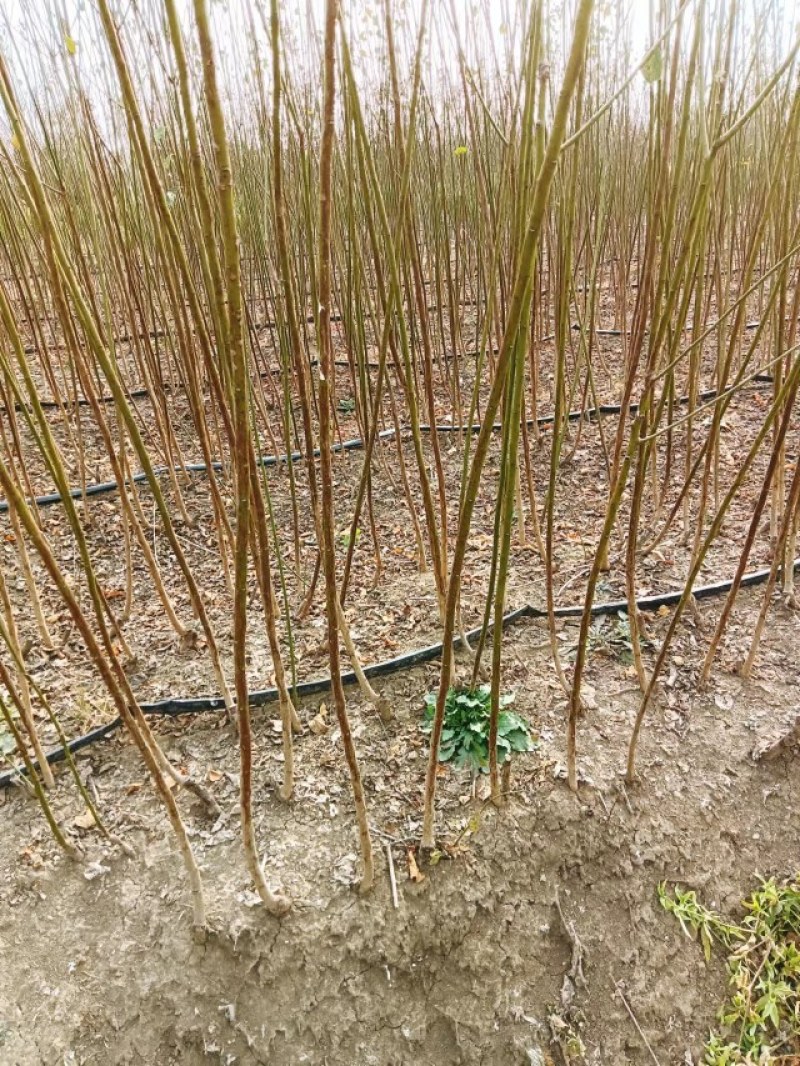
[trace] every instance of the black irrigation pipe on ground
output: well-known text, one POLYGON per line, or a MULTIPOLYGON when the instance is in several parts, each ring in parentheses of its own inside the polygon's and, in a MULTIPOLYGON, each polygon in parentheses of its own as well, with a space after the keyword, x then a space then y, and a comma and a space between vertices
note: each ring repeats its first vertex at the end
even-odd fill
MULTIPOLYGON (((594 336, 603 337, 619 337, 632 335, 632 330, 625 331, 617 328, 596 328, 584 327, 577 323, 572 323, 570 329, 574 332, 584 330, 594 336)), ((536 339, 540 343, 548 343, 556 340, 557 334, 551 333, 536 339)), ((761 324, 760 320, 746 323, 743 329, 749 331, 758 328, 761 324)), ((499 348, 492 347, 492 354, 499 354, 499 348)), ((683 327, 683 333, 692 330, 692 326, 683 327)), ((477 350, 465 354, 475 356, 479 354, 477 350)))
MULTIPOLYGON (((77 408, 92 407, 92 402, 84 397, 66 399, 60 402, 47 399, 38 401, 43 410, 73 410, 77 408)), ((149 399, 152 397, 152 390, 146 387, 141 387, 124 393, 127 400, 149 399)), ((257 376, 261 378, 269 376, 278 377, 284 373, 283 368, 278 367, 265 371, 259 371, 257 376)), ((115 403, 115 397, 111 395, 103 395, 96 398, 96 404, 109 405, 115 403)), ((15 412, 20 413, 24 410, 32 411, 32 405, 15 402, 13 406, 15 412)), ((334 359, 334 365, 348 368, 352 365, 349 360, 341 359, 334 359)), ((375 361, 368 361, 366 365, 367 369, 374 370, 379 369, 380 364, 375 361)), ((319 365, 319 358, 313 357, 307 364, 310 370, 319 365)), ((172 386, 166 382, 161 384, 160 388, 163 393, 168 393, 172 391, 172 386)), ((0 405, 0 413, 6 413, 8 408, 4 405, 0 405)), ((394 369, 392 365, 387 363, 387 369, 394 369)), ((183 383, 179 383, 179 388, 184 388, 183 383)), ((448 358, 453 357, 448 354, 448 358)))
MULTIPOLYGON (((621 413, 621 405, 603 404, 596 407, 590 407, 568 412, 565 418, 570 422, 595 419, 599 416, 614 415, 621 413)), ((112 480, 89 485, 85 488, 70 488, 69 496, 74 500, 108 494, 118 490, 118 481, 112 480)), ((295 463, 304 459, 303 452, 295 451, 291 453, 261 455, 257 460, 257 464, 264 467, 280 466, 288 461, 295 463)), ((478 422, 469 426, 450 424, 437 424, 434 428, 437 433, 478 433, 482 427, 478 422)), ((354 438, 332 445, 332 452, 337 453, 363 449, 364 443, 363 438, 354 438)), ((55 492, 35 497, 32 502, 39 508, 63 503, 61 493, 55 492)), ((206 472, 208 468, 205 463, 195 462, 176 467, 174 472, 199 473, 206 472)), ((547 426, 554 422, 553 414, 526 420, 527 426, 547 426)), ((718 390, 713 389, 698 393, 697 402, 704 403, 714 399, 718 394, 718 390)), ((126 481, 127 485, 147 483, 148 475, 141 470, 126 481)), ((762 374, 755 376, 749 384, 755 385, 772 383, 773 379, 770 375, 762 374)), ((378 440, 392 439, 396 432, 394 427, 378 432, 378 440)), ((153 471, 155 477, 170 473, 170 466, 158 466, 153 471)), ((224 470, 224 464, 218 460, 211 463, 212 470, 219 471, 224 470)), ((9 508, 6 500, 0 498, 0 514, 7 513, 9 508)), ((689 397, 682 397, 675 401, 676 406, 689 404, 689 397)), ((639 403, 631 403, 628 409, 634 415, 639 409, 639 403)), ((420 424, 420 431, 431 433, 431 425, 420 424)), ((502 428, 501 423, 493 423, 493 430, 498 431, 502 428)), ((320 450, 316 447, 312 457, 319 458, 320 450)))
MULTIPOLYGON (((39 399, 40 406, 45 410, 72 410, 76 408, 92 407, 93 402, 84 397, 66 399, 60 402, 50 399, 39 399)), ((152 397, 154 391, 146 387, 141 387, 124 393, 127 400, 148 399, 152 397)), ((114 395, 100 395, 94 402, 105 405, 112 404, 116 401, 114 395)), ((258 377, 279 376, 284 372, 282 368, 278 367, 267 371, 260 371, 258 377)), ((15 402, 13 406, 16 413, 20 413, 24 410, 32 410, 32 405, 15 402)), ((161 382, 160 389, 162 393, 168 393, 172 391, 173 386, 168 382, 161 382)), ((348 360, 337 359, 333 361, 336 366, 348 367, 352 364, 348 360)), ((319 365, 319 359, 315 357, 308 362, 309 369, 319 365)), ((376 370, 379 366, 378 362, 368 362, 367 367, 376 370)), ((0 413, 5 413, 8 408, 4 405, 0 405, 0 413)), ((181 389, 185 387, 182 382, 177 386, 181 389)))
MULTIPOLYGON (((119 486, 116 480, 91 484, 84 490, 80 488, 71 488, 69 494, 70 498, 77 499, 107 494, 117 491, 119 486)), ((258 465, 266 467, 281 465, 289 460, 295 463, 303 458, 303 453, 296 451, 289 454, 274 455, 270 454, 260 456, 257 461, 258 465)), ((33 498, 33 503, 39 507, 49 506, 63 502, 61 493, 56 492, 33 498)), ((208 468, 207 463, 197 462, 180 465, 174 468, 176 472, 199 473, 206 472, 208 468)), ((332 446, 335 452, 355 450, 363 447, 362 438, 354 438, 332 446)), ((126 480, 126 485, 132 485, 146 483, 149 476, 141 470, 126 480)), ((170 472, 170 467, 166 466, 153 467, 153 475, 159 477, 170 472)), ((211 463, 212 470, 219 471, 224 470, 224 464, 218 460, 211 463)), ((0 514, 8 512, 9 506, 6 500, 0 498, 0 514)), ((395 435, 394 428, 380 432, 379 437, 384 438, 395 435)), ((319 449, 314 449, 314 458, 318 457, 320 453, 319 449)))
MULTIPOLYGON (((40 400, 40 406, 46 410, 63 410, 91 406, 92 402, 82 396, 59 402, 52 400, 40 400)), ((611 328, 597 328, 592 331, 595 336, 621 337, 632 332, 611 328)), ((133 400, 151 397, 151 390, 145 387, 130 391, 126 395, 127 399, 133 400)), ((110 404, 116 401, 113 396, 99 396, 96 401, 101 404, 110 404)), ((277 376, 283 373, 283 368, 276 368, 269 371, 260 372, 259 376, 263 377, 267 374, 277 376)), ((350 367, 350 360, 337 359, 333 361, 336 366, 350 367)), ((542 344, 555 340, 556 334, 550 334, 539 339, 542 344)), ((478 350, 464 351, 462 358, 475 357, 479 354, 478 350)), ((19 413, 24 409, 30 409, 30 405, 15 403, 14 410, 19 413)), ((756 329, 761 323, 756 321, 745 324, 744 330, 756 329)), ((165 336, 165 330, 150 331, 150 337, 165 336)), ((319 365, 319 359, 315 357, 309 360, 309 369, 319 365)), ((368 369, 378 369, 380 364, 374 361, 367 361, 368 369)), ((116 339, 117 343, 125 342, 131 339, 130 334, 116 339)), ((573 323, 571 329, 576 332, 582 328, 578 323, 573 323)), ((266 328, 267 323, 253 325, 256 330, 266 328)), ((161 385, 162 391, 169 391, 170 387, 167 382, 161 385)), ((29 347, 25 349, 26 354, 32 354, 36 349, 29 347)), ((492 347, 492 354, 499 354, 499 348, 492 347)), ((5 413, 7 408, 0 404, 0 412, 5 413)), ((342 320, 340 316, 331 318, 332 322, 342 320)), ((313 317, 307 320, 313 323, 313 317)))
MULTIPOLYGON (((172 697, 158 701, 139 703, 140 708, 145 715, 155 717, 172 717, 222 711, 225 705, 222 696, 172 697)), ((440 642, 364 667, 363 672, 369 678, 381 677, 440 658, 443 646, 440 642)), ((73 754, 108 737, 122 727, 123 721, 119 717, 98 727, 47 754, 47 763, 52 764, 65 760, 68 751, 73 754)), ((637 606, 642 611, 656 611, 663 606, 674 606, 682 599, 684 589, 638 599, 637 606)), ((529 604, 503 615, 502 626, 503 630, 524 618, 547 618, 547 611, 529 604)), ((332 682, 329 676, 298 683, 295 690, 299 696, 311 696, 329 691, 332 682)), ((733 579, 695 587, 693 594, 696 599, 707 599, 727 593, 733 587, 733 579)), ((614 615, 628 610, 627 599, 591 605, 591 614, 596 617, 614 615)), ((279 700, 276 687, 252 691, 249 695, 249 705, 260 707, 279 700)), ((767 568, 746 573, 741 579, 739 587, 752 587, 767 582, 771 569, 767 568)), ((564 619, 582 617, 584 604, 555 607, 555 617, 564 619)), ((25 776, 25 770, 20 768, 0 773, 0 790, 25 776)), ((344 686, 357 683, 355 672, 347 671, 340 675, 344 686)), ((466 634, 468 641, 477 640, 483 627, 477 627, 466 634)), ((800 569, 800 557, 791 564, 794 570, 800 569)), ((461 645, 461 636, 454 638, 454 645, 461 645)), ((488 632, 492 631, 494 623, 489 623, 488 632)))
MULTIPOLYGON (((93 402, 85 398, 81 397, 76 399, 68 399, 60 402, 54 400, 40 399, 39 404, 43 410, 69 410, 79 407, 91 407, 93 402)), ((151 394, 151 389, 142 387, 125 393, 126 399, 133 400, 149 398, 151 394)), ((110 404, 115 402, 115 398, 111 395, 97 397, 96 402, 102 404, 110 404)), ((25 410, 32 410, 32 405, 15 402, 13 406, 16 413, 25 410)), ((164 392, 170 391, 170 386, 165 382, 161 387, 164 392)), ((5 413, 7 410, 7 406, 0 406, 0 412, 5 413)))

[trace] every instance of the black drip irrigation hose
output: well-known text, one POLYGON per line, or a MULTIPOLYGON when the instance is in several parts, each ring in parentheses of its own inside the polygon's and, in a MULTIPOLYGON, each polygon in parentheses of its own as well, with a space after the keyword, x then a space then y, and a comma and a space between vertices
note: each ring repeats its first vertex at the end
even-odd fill
MULTIPOLYGON (((39 400, 39 406, 44 410, 73 410, 77 407, 92 407, 95 403, 102 404, 116 403, 116 398, 111 395, 103 395, 92 401, 82 397, 72 398, 68 400, 39 400)), ((153 394, 153 389, 143 388, 133 389, 125 393, 125 400, 148 400, 153 394)), ((278 377, 285 372, 283 367, 276 367, 271 370, 263 370, 258 372, 258 377, 278 377)), ((14 410, 20 413, 24 410, 33 410, 33 404, 14 402, 14 410)), ((161 382, 159 388, 162 393, 172 392, 173 386, 168 382, 161 382)), ((338 367, 350 367, 349 359, 334 359, 334 365, 338 367)), ((308 367, 312 369, 319 366, 319 360, 316 356, 308 361, 308 367)), ((367 366, 371 369, 376 369, 381 365, 376 362, 368 362, 367 366)), ((0 413, 4 415, 9 408, 0 403, 0 413)), ((186 386, 181 382, 176 386, 180 389, 186 386)))
MULTIPOLYGON (((596 337, 613 337, 632 336, 632 330, 623 330, 616 328, 587 328, 578 323, 572 323, 570 328, 574 333, 582 330, 596 337)), ((557 333, 551 333, 536 339, 540 343, 549 343, 557 339, 557 333)), ((761 324, 761 320, 746 323, 743 329, 749 331, 758 328, 761 324)), ((490 350, 492 354, 499 354, 499 348, 495 346, 490 349, 485 349, 486 353, 490 350)), ((464 354, 476 357, 479 353, 479 349, 464 354)), ((683 332, 687 332, 694 327, 689 326, 683 327, 683 332)), ((650 331, 645 331, 646 335, 650 331)))
MULTIPOLYGON (((622 405, 602 404, 596 407, 590 407, 568 412, 565 419, 570 422, 585 420, 590 421, 601 416, 621 414, 622 405)), ((115 479, 90 485, 85 488, 73 488, 68 492, 71 499, 79 499, 109 494, 118 490, 119 484, 115 479)), ((420 431, 429 433, 433 430, 438 433, 479 433, 482 424, 475 423, 470 426, 452 424, 420 425, 420 431)), ((304 459, 304 454, 298 451, 277 455, 271 454, 259 456, 256 464, 263 467, 279 466, 287 462, 297 462, 304 459)), ((364 449, 363 438, 353 438, 332 446, 332 452, 337 453, 364 449)), ((32 502, 39 508, 62 503, 63 499, 61 493, 55 492, 35 497, 32 502)), ((207 471, 208 465, 202 462, 195 462, 176 467, 175 472, 202 473, 207 471)), ((553 414, 526 420, 527 427, 551 425, 554 421, 553 414)), ((125 481, 127 486, 148 482, 148 475, 141 470, 125 481)), ((718 396, 718 390, 712 389, 699 393, 695 400, 703 404, 718 396)), ((749 383, 755 385, 773 383, 772 375, 758 374, 749 383)), ((392 439, 397 431, 393 427, 377 433, 378 440, 392 439)), ((159 466, 152 469, 155 477, 170 473, 171 467, 159 466)), ((0 499, 0 514, 7 513, 10 507, 5 499, 0 499)), ((224 463, 215 460, 211 465, 211 470, 220 471, 224 469, 224 463)), ((675 401, 676 407, 689 404, 689 397, 682 397, 675 401)), ((634 414, 639 410, 639 403, 631 403, 628 408, 629 413, 634 414)), ((502 427, 502 423, 494 423, 492 429, 498 432, 502 427)), ((312 454, 314 458, 319 457, 320 451, 317 447, 312 454)))
MULTIPOLYGON (((222 711, 226 704, 221 696, 171 697, 159 701, 140 703, 140 709, 145 715, 155 717, 172 717, 222 711)), ((363 668, 366 678, 379 678, 439 658, 444 644, 439 642, 363 668)), ((112 735, 124 725, 122 718, 118 717, 46 754, 47 763, 52 765, 66 759, 67 751, 73 754, 112 735)), ((653 612, 664 606, 674 606, 682 599, 684 589, 661 594, 643 597, 636 601, 639 610, 653 612)), ((504 630, 523 618, 547 618, 547 610, 526 604, 502 616, 502 626, 504 630)), ((298 683, 294 691, 302 697, 320 694, 331 690, 331 677, 324 677, 298 683)), ((733 586, 733 579, 693 588, 694 599, 707 599, 727 593, 733 586)), ((628 611, 628 601, 625 599, 592 605, 591 612, 593 617, 614 615, 628 611)), ((249 706, 260 707, 279 700, 276 687, 252 691, 249 695, 249 706)), ((748 572, 741 578, 740 587, 752 587, 766 582, 771 572, 770 568, 748 572)), ((583 603, 554 608, 554 617, 564 619, 581 617, 585 609, 583 603)), ((23 767, 0 773, 0 790, 25 776, 26 771, 23 767)), ((352 685, 358 681, 353 670, 340 674, 342 685, 352 685)), ((477 640, 483 627, 477 627, 466 634, 468 641, 477 640)), ((792 570, 800 570, 800 557, 792 563, 792 570)), ((459 635, 453 639, 457 647, 462 641, 459 635)), ((487 633, 493 631, 493 623, 489 623, 487 633)))
MULTIPOLYGON (((69 399, 62 401, 39 399, 39 406, 44 410, 69 410, 78 407, 88 407, 93 405, 91 400, 81 397, 76 399, 69 399)), ((133 400, 149 398, 151 394, 151 389, 142 387, 125 393, 126 399, 133 400)), ((100 404, 113 404, 116 398, 112 395, 105 396, 96 397, 96 402, 100 404)), ((25 410, 32 411, 32 405, 15 402, 13 406, 15 412, 21 412, 25 410)), ((161 388, 164 393, 170 391, 170 386, 166 383, 162 383, 161 388)), ((7 413, 8 407, 4 405, 0 407, 0 412, 7 413)))
MULTIPOLYGON (((60 402, 45 399, 38 401, 43 410, 64 410, 92 406, 92 401, 81 396, 60 402)), ((631 332, 612 328, 597 328, 591 332, 596 336, 620 337, 631 332)), ((145 387, 141 387, 126 393, 126 398, 130 400, 144 399, 151 396, 151 390, 145 387)), ((96 402, 102 404, 111 404, 115 402, 114 395, 105 395, 96 398, 96 402)), ((275 368, 268 371, 260 372, 260 378, 268 375, 279 376, 284 372, 282 368, 275 368)), ((31 409, 31 405, 15 402, 13 406, 16 413, 31 409)), ((335 359, 333 363, 337 366, 350 367, 350 360, 335 359)), ((756 329, 761 323, 756 321, 745 324, 744 330, 756 329)), ((550 334, 540 338, 543 344, 556 339, 556 334, 550 334)), ((308 367, 313 368, 319 365, 319 359, 315 357, 309 360, 308 367)), ((380 363, 373 361, 368 361, 366 365, 370 369, 379 369, 380 363)), ((477 357, 479 350, 463 352, 464 357, 477 357)), ((165 336, 165 330, 150 331, 151 336, 165 336)), ((130 335, 115 339, 117 343, 131 340, 130 335)), ((160 390, 167 392, 172 387, 167 383, 163 383, 160 390)), ((258 330, 274 324, 262 323, 253 327, 258 330)), ((573 322, 571 329, 576 332, 583 327, 573 322)), ((6 413, 7 407, 0 404, 0 413, 6 413)), ((30 355, 36 349, 29 347, 24 351, 30 355)), ((499 348, 492 347, 491 354, 499 354, 499 348)), ((340 316, 329 319, 333 322, 342 320, 340 316)), ((313 323, 313 317, 307 320, 313 323)))

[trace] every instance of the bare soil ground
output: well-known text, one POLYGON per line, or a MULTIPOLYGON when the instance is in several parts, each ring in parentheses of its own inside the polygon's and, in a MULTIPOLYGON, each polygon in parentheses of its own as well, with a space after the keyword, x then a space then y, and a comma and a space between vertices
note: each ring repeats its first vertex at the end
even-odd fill
MULTIPOLYGON (((62 858, 33 801, 19 788, 0 794, 0 1058, 1 1066, 249 1066, 450 1066, 695 1063, 724 993, 724 962, 704 963, 701 951, 657 905, 659 881, 689 883, 707 903, 732 914, 760 875, 794 876, 800 852, 791 742, 766 759, 752 757, 791 733, 800 711, 800 619, 775 600, 754 678, 746 683, 733 672, 747 651, 762 592, 757 589, 741 593, 708 690, 696 690, 696 667, 722 603, 707 601, 683 619, 667 665, 662 701, 651 709, 640 749, 641 784, 625 790, 621 773, 637 702, 636 683, 611 619, 597 624, 586 679, 590 705, 578 737, 583 780, 577 800, 563 782, 564 697, 555 679, 544 627, 529 620, 507 633, 503 682, 539 739, 536 752, 516 759, 511 804, 499 812, 485 802, 485 784, 443 767, 439 787, 439 842, 445 857, 428 867, 417 853, 427 739, 420 731, 423 695, 437 680, 435 662, 380 681, 397 717, 385 727, 351 689, 348 696, 365 782, 380 875, 374 893, 362 899, 354 889, 358 847, 337 729, 297 738, 297 795, 288 807, 276 795, 282 749, 272 707, 255 712, 257 833, 269 880, 291 894, 295 908, 281 921, 264 914, 250 891, 238 837, 236 736, 231 725, 215 714, 155 723, 167 752, 213 792, 224 813, 213 819, 189 793, 180 797, 206 883, 213 929, 202 944, 193 939, 185 880, 164 815, 124 734, 81 753, 78 762, 108 824, 136 861, 89 829, 63 766, 52 802, 85 853, 78 864, 62 858), (585 983, 574 973, 574 948, 555 901, 582 944, 585 983), (400 906, 392 906, 388 853, 395 867, 400 906)), ((399 486, 395 445, 387 442, 373 477, 384 574, 373 587, 373 550, 365 515, 347 605, 363 662, 377 661, 440 639, 433 579, 418 572, 411 522, 399 486)), ((33 560, 57 651, 45 654, 37 637, 8 519, 0 515, 0 553, 33 675, 48 693, 70 736, 113 716, 101 686, 40 565, 33 560)), ((600 427, 573 425, 559 475, 556 513, 557 603, 580 603, 606 500, 600 427)), ((123 629, 135 656, 127 668, 138 698, 206 694, 217 688, 202 641, 187 647, 169 629, 138 549, 133 550, 133 613, 123 629)), ((230 601, 219 566, 206 479, 196 474, 183 490, 192 525, 175 520, 182 544, 205 595, 226 668, 231 658, 230 601)), ((461 597, 468 627, 480 621, 490 557, 498 459, 492 452, 481 488, 461 597)), ((109 600, 119 608, 125 580, 119 499, 95 499, 84 514, 92 556, 109 600)), ((764 395, 754 388, 738 395, 723 424, 717 491, 724 494, 763 415, 764 395)), ((732 575, 767 458, 761 454, 708 557, 701 582, 732 575)), ((692 550, 679 521, 639 569, 639 595, 681 588, 692 550)), ((528 546, 514 542, 508 607, 544 602, 543 571, 528 529, 528 546)), ((295 633, 300 680, 327 673, 320 597, 295 633)), ((291 509, 286 468, 268 473, 292 606, 302 593, 292 573, 291 509)), ((669 477, 660 441, 654 470, 664 492, 659 520, 667 513, 684 473, 685 427, 678 427, 669 477)), ((618 400, 619 340, 596 338, 598 400, 618 400)), ((151 539, 166 584, 184 621, 191 615, 182 580, 155 520, 151 539)), ((250 672, 253 688, 274 681, 254 587, 250 672)), ((60 562, 82 583, 62 508, 40 511, 60 562)), ((362 464, 355 451, 335 463, 337 511, 350 514, 362 464)), ((186 401, 177 389, 168 402, 184 461, 200 459, 186 401)), ((100 481, 112 475, 99 433, 83 413, 87 476, 100 481)), ((458 437, 441 436, 449 500, 456 500, 462 453, 458 437)), ((624 596, 624 558, 615 555, 597 595, 605 601, 624 596)), ((530 449, 539 504, 549 465, 550 433, 530 449)), ((35 493, 53 489, 21 428, 35 493)), ((544 353, 538 413, 552 411, 552 380, 544 353)), ((750 567, 770 562, 767 521, 757 534, 750 567)), ((311 530, 304 473, 296 467, 300 523, 311 530)), ((577 641, 577 622, 558 627, 566 663, 577 641)), ((142 427, 157 456, 149 398, 138 403, 142 427)), ((437 419, 453 421, 451 397, 438 381, 437 419)), ((402 445, 419 515, 422 511, 412 448, 402 445)), ((281 398, 266 385, 264 401, 278 425, 281 398)), ((358 436, 354 415, 340 412, 341 437, 358 436)), ((656 646, 670 619, 646 619, 656 646)), ((54 411, 54 431, 72 460, 66 428, 54 411)), ((703 384, 709 384, 716 350, 703 352, 703 384)), ((300 707, 307 728, 326 697, 300 707)), ((306 572, 313 567, 313 537, 302 544, 306 572)), ((617 425, 613 415, 602 422, 607 447, 617 425)), ((789 433, 789 468, 797 453, 796 425, 789 433)), ((337 396, 347 399, 347 369, 342 367, 337 396)), ((153 511, 148 489, 140 490, 146 516, 153 511)), ((647 512, 642 528, 658 528, 657 515, 647 512)), ((55 744, 54 731, 42 720, 44 742, 55 744)), ((474 370, 463 362, 465 398, 474 370)))
MULTIPOLYGON (((334 1066, 564 1064, 570 1030, 583 1040, 588 1064, 698 1064, 700 1048, 724 994, 724 963, 717 957, 706 967, 701 951, 657 905, 656 885, 677 880, 696 888, 705 902, 732 914, 759 874, 795 875, 800 851, 794 748, 785 745, 773 758, 752 756, 791 730, 799 712, 798 618, 776 602, 756 677, 745 683, 729 669, 745 654, 761 593, 743 592, 716 677, 706 692, 695 688, 696 645, 709 637, 720 604, 706 603, 682 627, 671 654, 663 698, 646 723, 640 754, 641 784, 625 790, 620 772, 638 698, 628 668, 608 646, 592 653, 587 679, 596 704, 584 717, 579 738, 583 783, 577 800, 562 781, 564 705, 539 623, 523 622, 507 634, 505 683, 539 738, 539 749, 515 762, 511 803, 499 813, 472 792, 469 777, 443 768, 439 796, 439 840, 450 850, 417 881, 407 853, 418 841, 426 741, 419 731, 423 695, 436 677, 435 663, 388 679, 382 685, 397 718, 386 727, 348 691, 362 761, 380 874, 375 892, 361 899, 352 887, 357 867, 357 841, 336 728, 298 738, 298 795, 288 807, 277 798, 281 748, 270 708, 255 713, 257 831, 269 878, 292 894, 294 910, 278 921, 253 904, 237 836, 236 745, 232 728, 217 715, 159 723, 166 750, 210 786, 224 812, 215 822, 187 795, 181 797, 208 890, 213 929, 203 944, 193 941, 183 871, 163 815, 124 736, 83 752, 78 762, 114 832, 138 853, 135 862, 91 830, 72 828, 86 855, 76 864, 57 853, 31 799, 18 789, 0 796, 0 1059, 4 1066, 200 1066, 205 1063, 334 1066), (554 903, 556 897, 584 948, 585 983, 568 980, 574 953, 554 903), (386 848, 392 848, 400 905, 392 907, 386 848)), ((62 769, 53 804, 67 824, 82 812, 62 769)), ((306 725, 318 712, 319 702, 308 702, 300 713, 306 725)), ((563 625, 563 646, 575 642, 576 625, 563 625)), ((668 619, 650 621, 657 638, 668 619)))

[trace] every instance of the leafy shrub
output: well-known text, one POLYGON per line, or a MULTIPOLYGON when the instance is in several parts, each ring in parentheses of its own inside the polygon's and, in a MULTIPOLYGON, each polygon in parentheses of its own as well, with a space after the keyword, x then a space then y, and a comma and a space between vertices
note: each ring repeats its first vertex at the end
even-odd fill
POLYGON ((701 904, 692 890, 683 892, 677 887, 672 895, 662 883, 657 891, 663 907, 678 918, 686 935, 700 938, 706 959, 710 960, 714 941, 721 943, 727 952, 730 997, 718 1014, 723 1028, 711 1034, 705 1045, 704 1066, 752 1066, 782 1062, 788 1064, 800 1062, 800 885, 797 881, 780 884, 770 878, 744 902, 746 914, 739 924, 727 921, 701 904))
MULTIPOLYGON (((469 766, 473 771, 487 771, 489 759, 489 737, 491 702, 489 685, 482 685, 475 689, 450 687, 446 698, 444 723, 439 751, 439 760, 460 768, 469 766)), ((498 763, 502 764, 515 752, 530 751, 534 746, 528 724, 517 713, 505 709, 514 702, 514 694, 505 694, 500 697, 497 746, 498 763)), ((421 727, 424 732, 431 733, 436 705, 436 693, 428 693, 425 697, 425 720, 421 727)))

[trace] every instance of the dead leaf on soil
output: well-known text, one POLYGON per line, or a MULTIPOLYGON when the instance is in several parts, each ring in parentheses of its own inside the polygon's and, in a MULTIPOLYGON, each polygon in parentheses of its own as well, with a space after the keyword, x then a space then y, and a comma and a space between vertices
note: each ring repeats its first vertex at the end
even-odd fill
POLYGON ((179 644, 181 653, 187 653, 196 649, 198 645, 198 635, 196 631, 188 628, 181 636, 179 644))
POLYGON ((28 846, 23 849, 20 857, 31 866, 35 868, 40 868, 43 866, 44 862, 41 854, 35 846, 28 846))
POLYGON ((97 824, 94 816, 91 811, 87 810, 82 814, 77 816, 73 821, 73 825, 77 828, 87 830, 94 828, 97 824))
POLYGON ((420 871, 415 856, 413 849, 408 849, 407 855, 409 874, 409 879, 418 884, 425 880, 426 875, 420 871))
POLYGON ((751 752, 751 757, 755 762, 768 761, 786 753, 800 738, 800 713, 795 720, 783 734, 775 739, 758 742, 751 752))
POLYGON ((91 881, 110 872, 110 867, 103 865, 100 861, 95 861, 86 866, 84 870, 84 876, 87 881, 91 881))
POLYGON ((327 719, 327 708, 325 703, 321 703, 318 714, 313 718, 309 724, 309 729, 316 735, 322 735, 328 732, 329 726, 327 719))

